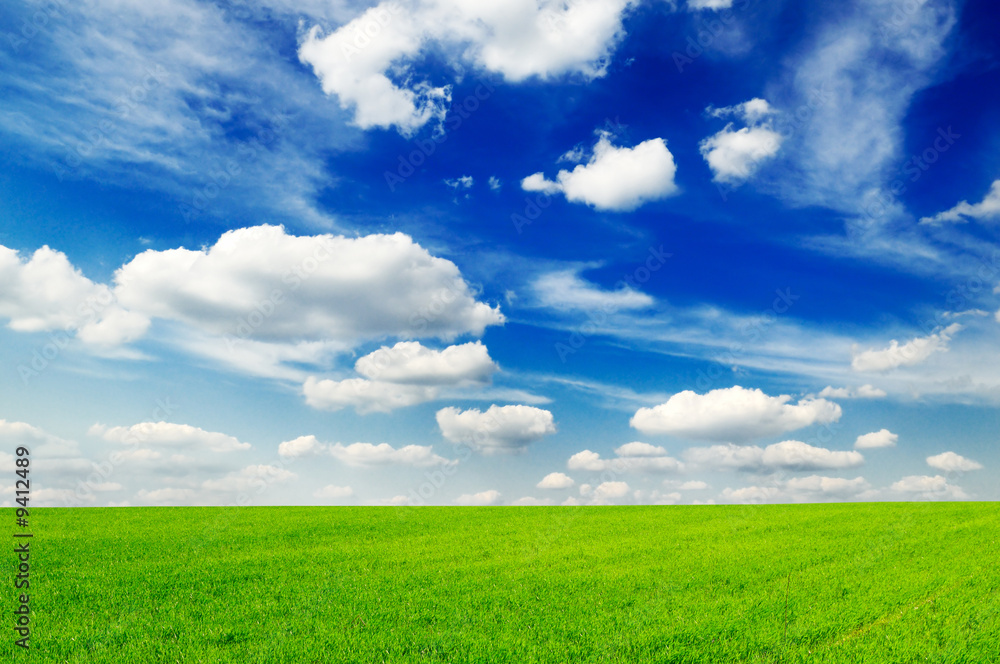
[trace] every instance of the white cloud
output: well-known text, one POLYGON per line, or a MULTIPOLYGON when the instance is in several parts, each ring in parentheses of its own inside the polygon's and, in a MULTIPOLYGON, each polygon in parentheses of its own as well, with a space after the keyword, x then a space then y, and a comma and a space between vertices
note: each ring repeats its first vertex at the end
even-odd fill
POLYGON ((490 176, 488 180, 488 184, 490 189, 495 192, 499 191, 502 186, 501 180, 495 176, 490 176))
POLYGON ((405 234, 371 235, 352 238, 331 235, 289 236, 283 227, 266 225, 225 232, 211 248, 196 250, 145 251, 117 271, 115 292, 124 307, 154 317, 182 321, 213 334, 267 341, 334 341, 349 345, 388 335, 451 338, 464 333, 482 334, 484 327, 504 322, 499 310, 477 301, 454 263, 433 256, 405 234))
POLYGON ((338 381, 308 377, 303 386, 303 393, 309 406, 318 409, 335 411, 350 406, 362 414, 374 412, 389 412, 397 408, 406 407, 434 400, 440 393, 434 386, 406 385, 354 378, 338 381))
POLYGON ((884 428, 878 431, 865 434, 858 436, 854 444, 855 449, 870 449, 890 447, 894 447, 898 440, 898 433, 897 435, 884 428))
POLYGON ((775 502, 782 497, 782 490, 776 487, 767 487, 752 486, 734 489, 728 487, 724 489, 721 496, 723 500, 728 502, 758 504, 758 503, 775 502))
POLYGON ((630 425, 640 431, 652 434, 666 434, 695 439, 721 441, 743 441, 791 431, 815 424, 824 424, 838 420, 843 412, 838 404, 821 399, 802 399, 796 404, 790 404, 791 397, 787 395, 772 397, 759 390, 735 386, 731 388, 715 389, 701 396, 693 391, 683 391, 674 395, 666 402, 652 408, 640 408, 630 420, 630 425))
POLYGON ((118 426, 104 430, 101 426, 92 427, 91 431, 108 441, 129 445, 141 444, 150 446, 175 447, 188 447, 216 452, 229 452, 250 449, 251 445, 226 434, 208 431, 185 424, 162 422, 145 422, 126 427, 118 426))
POLYGON ((550 499, 541 500, 531 496, 526 496, 509 503, 514 506, 547 506, 553 504, 550 499))
POLYGON ((473 494, 464 494, 455 499, 455 503, 460 505, 475 506, 485 506, 497 504, 501 496, 500 492, 496 490, 489 490, 473 494))
POLYGON ((589 495, 592 504, 605 504, 615 502, 627 496, 630 491, 630 487, 626 482, 618 481, 601 482, 589 495))
POLYGON ((924 217, 920 219, 920 224, 936 224, 944 222, 950 222, 954 223, 965 222, 970 218, 980 220, 992 220, 1000 218, 1000 180, 995 180, 983 200, 975 204, 971 204, 963 200, 951 209, 939 213, 931 217, 924 217))
POLYGON ((688 8, 692 10, 711 10, 718 11, 724 9, 732 8, 733 0, 688 0, 687 3, 688 8))
POLYGON ((16 331, 29 332, 60 330, 75 330, 79 338, 86 343, 97 345, 116 345, 142 336, 150 324, 147 317, 122 310, 108 286, 92 282, 71 264, 65 255, 46 246, 39 249, 27 260, 23 260, 18 252, 0 245, 0 317, 9 318, 8 327, 16 331))
POLYGON ((955 323, 935 333, 931 334, 925 337, 916 337, 901 346, 896 339, 891 340, 889 347, 882 349, 869 349, 861 352, 856 345, 852 350, 852 369, 865 372, 880 371, 886 371, 903 366, 909 366, 921 363, 937 352, 946 352, 952 336, 964 328, 961 324, 955 323))
POLYGON ((486 382, 498 368, 489 355, 486 347, 479 341, 450 346, 441 351, 429 349, 417 342, 398 342, 392 348, 385 346, 359 359, 355 365, 356 372, 369 379, 406 384, 437 385, 455 385, 464 382, 486 382))
POLYGON ((458 178, 450 179, 445 179, 444 183, 448 186, 455 189, 468 189, 472 187, 474 183, 473 177, 466 175, 458 178))
POLYGON ((432 120, 442 121, 451 98, 450 86, 438 86, 416 77, 409 66, 429 49, 447 56, 456 68, 467 66, 497 73, 514 82, 535 76, 543 79, 574 73, 590 79, 604 75, 608 57, 622 35, 622 14, 632 3, 628 0, 581 0, 568 4, 549 1, 498 5, 457 0, 420 0, 405 5, 384 1, 324 37, 318 27, 311 28, 298 48, 299 60, 312 67, 327 95, 337 95, 342 107, 354 109, 354 123, 363 128, 394 126, 406 136, 432 120), (406 83, 397 85, 392 79, 406 83))
POLYGON ((785 485, 787 490, 795 492, 820 493, 838 495, 851 495, 859 493, 870 488, 870 484, 862 477, 857 477, 853 479, 838 478, 813 475, 806 477, 789 479, 785 485))
POLYGON ((586 164, 578 164, 572 171, 560 170, 555 181, 548 181, 541 172, 523 178, 521 185, 524 190, 551 193, 563 192, 568 201, 588 204, 599 210, 626 211, 632 210, 647 202, 661 199, 677 193, 678 189, 674 181, 676 167, 673 157, 662 138, 649 139, 631 148, 621 148, 613 146, 607 133, 602 131, 590 159, 586 164))
POLYGON ((960 487, 948 483, 945 477, 939 475, 935 476, 907 476, 891 485, 891 491, 907 494, 928 500, 945 499, 963 500, 969 497, 960 487))
POLYGON ((552 413, 546 410, 524 405, 510 405, 501 407, 493 405, 484 413, 478 409, 460 410, 454 407, 443 408, 436 413, 436 419, 443 436, 452 443, 466 444, 483 453, 512 452, 523 451, 531 443, 556 432, 552 413))
POLYGON ((931 467, 944 472, 967 472, 982 469, 984 465, 950 451, 936 455, 927 457, 926 462, 931 467))
POLYGON ((620 456, 609 459, 604 459, 597 453, 590 450, 585 450, 570 456, 566 466, 571 470, 583 470, 593 472, 600 472, 608 470, 618 473, 635 472, 645 473, 668 472, 677 472, 683 470, 683 464, 676 459, 665 455, 652 456, 646 455, 620 456))
POLYGON ((690 448, 684 452, 684 459, 697 467, 718 470, 739 470, 753 472, 761 472, 779 470, 807 470, 851 468, 861 465, 864 460, 862 455, 855 451, 835 451, 809 445, 800 441, 789 440, 773 444, 763 448, 756 446, 720 445, 698 448, 690 448))
POLYGON ((716 134, 701 141, 699 145, 700 152, 712 171, 714 181, 735 182, 749 178, 762 162, 776 155, 783 141, 782 135, 775 131, 767 120, 774 112, 766 100, 755 98, 738 105, 717 109, 707 108, 710 115, 717 117, 736 115, 749 125, 737 130, 733 130, 733 123, 728 124, 716 134))
POLYGON ((835 388, 829 385, 819 392, 818 396, 822 398, 849 399, 868 398, 883 398, 887 396, 886 392, 869 384, 866 384, 856 388, 847 387, 835 388))
POLYGON ((615 449, 615 453, 621 457, 651 457, 666 456, 667 452, 665 448, 659 446, 655 446, 642 442, 630 442, 615 449))
POLYGON ((327 485, 312 493, 314 497, 326 500, 336 500, 353 497, 354 493, 353 487, 348 486, 327 485))
POLYGON ((794 470, 829 469, 850 468, 860 466, 864 460, 862 455, 856 451, 834 451, 809 445, 800 441, 789 440, 770 445, 765 448, 762 458, 763 465, 768 468, 780 468, 794 470))
POLYGON ((326 446, 320 443, 314 435, 299 436, 298 438, 280 443, 278 450, 279 455, 284 458, 294 458, 318 455, 326 451, 326 446))
POLYGON ((341 462, 354 466, 365 466, 395 464, 422 467, 448 465, 455 463, 435 454, 430 446, 408 445, 396 449, 385 443, 379 444, 363 443, 359 442, 346 445, 336 443, 328 448, 329 453, 341 462))
POLYGON ((558 472, 554 472, 545 476, 535 487, 542 489, 550 489, 554 490, 570 488, 575 484, 574 480, 564 473, 558 472))
POLYGON ((863 213, 867 204, 907 158, 902 153, 904 133, 902 124, 915 93, 931 82, 936 66, 947 52, 945 42, 957 20, 954 3, 919 1, 902 8, 898 3, 867 0, 843 6, 844 11, 807 37, 807 41, 788 55, 780 79, 769 85, 769 94, 789 121, 782 133, 786 135, 784 170, 774 170, 773 186, 784 199, 796 205, 821 205, 850 213, 863 213))
POLYGON ((196 492, 190 489, 169 487, 150 490, 144 489, 139 490, 136 497, 141 502, 146 504, 158 506, 171 505, 185 505, 192 504, 196 497, 196 492))
POLYGON ((581 278, 575 269, 544 273, 533 282, 532 287, 541 305, 559 310, 612 311, 647 308, 654 303, 654 299, 648 295, 635 290, 627 285, 615 291, 603 290, 581 278))
POLYGON ((205 480, 201 485, 202 488, 210 491, 231 492, 249 492, 260 493, 272 484, 290 482, 298 477, 295 473, 273 465, 258 464, 248 466, 240 470, 231 472, 221 478, 205 480))
POLYGON ((677 488, 682 491, 689 490, 705 490, 711 488, 707 483, 703 481, 692 480, 681 483, 677 488))

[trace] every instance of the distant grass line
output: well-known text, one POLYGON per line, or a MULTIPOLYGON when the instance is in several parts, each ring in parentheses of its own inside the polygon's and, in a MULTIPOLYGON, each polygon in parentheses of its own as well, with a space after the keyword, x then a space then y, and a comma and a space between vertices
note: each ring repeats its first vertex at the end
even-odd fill
POLYGON ((751 506, 407 508, 375 507, 121 508, 33 509, 32 605, 34 629, 30 659, 15 651, 12 626, 14 554, 8 553, 5 604, 9 625, 0 652, 5 661, 68 663, 447 662, 459 663, 624 662, 702 663, 745 662, 1000 663, 999 503, 873 503, 751 506))

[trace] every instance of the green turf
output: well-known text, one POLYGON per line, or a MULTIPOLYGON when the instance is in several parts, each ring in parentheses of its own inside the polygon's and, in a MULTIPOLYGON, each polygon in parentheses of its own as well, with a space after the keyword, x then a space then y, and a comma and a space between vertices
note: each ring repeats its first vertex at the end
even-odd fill
MULTIPOLYGON (((215 663, 296 662, 509 662, 873 662, 1000 662, 1000 581, 997 540, 1000 506, 994 503, 763 506, 523 508, 141 508, 32 510, 32 600, 34 627, 30 662, 196 662, 215 663)), ((6 580, 7 629, 0 656, 13 661, 13 571, 6 580)), ((8 552, 7 570, 17 564, 8 552)))

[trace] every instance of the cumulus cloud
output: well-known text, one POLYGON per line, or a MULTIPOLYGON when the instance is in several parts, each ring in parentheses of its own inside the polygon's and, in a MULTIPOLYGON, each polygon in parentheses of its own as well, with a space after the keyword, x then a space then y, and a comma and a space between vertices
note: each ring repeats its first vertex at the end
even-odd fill
POLYGON ((376 412, 389 412, 395 409, 414 405, 434 400, 440 394, 435 386, 409 385, 373 381, 357 378, 341 380, 320 379, 310 376, 303 385, 303 393, 309 406, 318 409, 335 411, 347 407, 353 407, 361 414, 376 412))
POLYGON ((520 182, 523 190, 550 193, 563 193, 568 201, 588 204, 599 210, 624 211, 632 210, 647 202, 661 199, 677 193, 678 189, 674 181, 676 167, 673 157, 662 138, 649 139, 631 148, 612 146, 609 133, 601 132, 590 159, 586 164, 578 164, 572 171, 560 170, 555 181, 547 180, 541 172, 526 177, 520 182))
POLYGON ((838 404, 821 399, 803 399, 792 405, 790 395, 770 396, 759 390, 735 386, 731 388, 715 389, 701 396, 693 391, 683 391, 674 395, 666 402, 652 408, 640 408, 630 420, 630 425, 643 433, 656 434, 669 434, 687 438, 718 441, 744 441, 799 429, 814 424, 824 424, 838 420, 843 412, 838 404))
POLYGON ((852 350, 852 369, 863 372, 886 371, 903 366, 909 366, 921 363, 937 352, 946 352, 952 336, 964 328, 961 324, 955 323, 935 333, 922 337, 916 337, 901 345, 894 338, 888 347, 883 349, 870 349, 861 351, 856 344, 852 350))
POLYGON ((785 484, 787 490, 795 492, 817 493, 837 495, 855 495, 870 488, 870 484, 861 476, 851 479, 813 475, 806 477, 789 479, 785 484))
POLYGON ((675 472, 683 470, 684 466, 681 462, 665 454, 653 455, 645 454, 621 455, 614 458, 604 459, 597 453, 590 450, 584 450, 571 456, 566 465, 571 470, 583 470, 593 472, 602 472, 608 470, 619 473, 632 472, 654 473, 659 472, 675 472))
POLYGON ((224 492, 239 492, 260 491, 275 483, 285 483, 298 478, 295 473, 273 465, 258 464, 248 466, 240 470, 231 472, 220 478, 205 480, 201 486, 204 490, 224 492))
POLYGON ((91 427, 91 433, 111 442, 129 445, 143 444, 149 446, 158 446, 170 448, 185 447, 204 449, 215 452, 230 452, 250 449, 251 445, 226 434, 206 431, 200 428, 184 424, 162 422, 145 422, 126 427, 119 426, 108 428, 98 425, 91 427))
POLYGON ((408 445, 396 449, 385 443, 379 444, 363 443, 359 442, 345 445, 337 443, 329 447, 329 453, 335 458, 349 465, 356 466, 365 466, 395 464, 421 467, 447 465, 455 463, 438 455, 434 454, 430 446, 408 445))
POLYGON ((524 405, 492 406, 484 412, 478 409, 460 410, 454 407, 443 408, 436 413, 436 420, 444 438, 455 444, 465 444, 483 453, 516 452, 523 451, 530 444, 556 431, 552 413, 546 410, 524 405))
POLYGON ((630 0, 582 0, 568 4, 549 1, 501 5, 450 0, 436 1, 424 0, 403 4, 391 0, 372 7, 350 22, 324 36, 318 25, 309 30, 299 47, 299 60, 312 67, 327 95, 336 95, 342 107, 352 109, 355 124, 365 129, 394 127, 407 136, 429 122, 443 120, 451 99, 450 85, 438 85, 416 76, 411 67, 422 54, 432 49, 443 54, 457 67, 469 66, 498 74, 513 82, 532 77, 545 79, 570 73, 593 79, 604 75, 608 57, 622 35, 622 13, 633 4, 630 0))
POLYGON ((294 458, 318 455, 326 451, 326 446, 320 443, 314 435, 299 436, 298 438, 280 443, 278 450, 279 455, 284 458, 294 458))
POLYGON ((628 496, 630 489, 629 485, 625 482, 621 481, 609 481, 602 483, 592 490, 588 495, 592 504, 606 504, 616 502, 628 496))
POLYGON ((894 447, 898 439, 898 433, 897 435, 884 428, 878 431, 857 436, 857 438, 854 445, 855 449, 870 449, 890 447, 894 447))
POLYGON ((421 467, 448 465, 456 463, 435 454, 431 446, 407 445, 397 449, 386 443, 376 444, 360 442, 344 445, 340 443, 328 444, 320 443, 313 434, 282 442, 279 446, 279 455, 285 458, 293 458, 324 455, 331 456, 341 462, 351 466, 374 466, 394 464, 421 467))
POLYGON ((355 494, 352 487, 348 486, 327 485, 312 493, 314 497, 325 500, 338 500, 351 497, 355 494))
POLYGON ((949 499, 962 500, 970 497, 959 487, 948 483, 945 477, 938 475, 936 476, 906 476, 891 485, 891 490, 900 493, 927 500, 936 500, 949 499))
POLYGON ((936 455, 927 457, 926 462, 931 467, 944 472, 967 472, 982 469, 984 465, 950 451, 936 455))
POLYGON ((700 152, 712 171, 714 181, 735 182, 744 180, 751 176, 760 163, 775 156, 783 141, 782 135, 772 129, 768 119, 774 112, 766 100, 755 98, 735 106, 708 110, 711 116, 720 117, 734 115, 742 119, 747 125, 735 131, 733 123, 728 124, 716 134, 701 141, 699 145, 700 152))
POLYGON ((636 290, 625 284, 617 290, 611 291, 601 289, 581 278, 575 268, 543 274, 534 281, 532 287, 541 305, 559 310, 608 311, 639 309, 651 306, 655 301, 652 297, 636 290))
POLYGON ((350 346, 365 339, 395 336, 452 338, 463 333, 481 334, 486 327, 504 322, 499 310, 477 301, 453 262, 433 256, 405 234, 371 235, 352 238, 330 235, 292 236, 283 227, 265 225, 228 231, 211 248, 143 252, 115 273, 115 292, 124 307, 154 317, 182 321, 207 332, 239 339, 247 337, 265 341, 336 341, 350 346))
POLYGON ((498 503, 501 497, 501 493, 496 490, 489 490, 473 494, 463 494, 456 498, 454 502, 459 505, 474 506, 485 506, 494 505, 498 503))
POLYGON ((664 447, 655 446, 642 442, 630 442, 615 449, 615 453, 621 457, 652 457, 665 456, 667 453, 664 447))
POLYGON ((369 379, 405 384, 440 385, 454 385, 466 382, 486 382, 498 368, 495 362, 489 356, 487 348, 479 341, 450 346, 440 351, 430 349, 417 342, 398 342, 392 348, 385 346, 359 359, 355 365, 356 372, 369 379))
POLYGON ((545 476, 535 487, 542 489, 550 489, 554 490, 570 488, 575 484, 574 480, 564 473, 558 472, 554 472, 545 476))
POLYGON ((829 385, 819 392, 818 396, 822 398, 849 399, 864 399, 883 398, 888 394, 883 390, 876 388, 869 384, 866 384, 856 388, 849 387, 835 388, 829 385))
POLYGON ((142 336, 150 325, 149 319, 143 315, 123 310, 108 286, 92 282, 70 263, 65 255, 46 246, 39 249, 26 261, 18 252, 0 245, 0 316, 9 319, 8 328, 22 332, 33 332, 59 330, 75 331, 79 339, 88 344, 112 346, 127 342, 142 336))
POLYGON ((685 460, 698 467, 716 470, 738 470, 752 472, 769 472, 777 470, 801 470, 840 469, 860 466, 865 459, 858 451, 835 451, 810 445, 800 441, 789 440, 773 444, 763 448, 758 446, 720 445, 698 448, 690 448, 683 453, 685 460))
POLYGON ((966 201, 962 201, 952 208, 929 217, 920 218, 920 224, 937 224, 945 222, 957 223, 965 222, 969 219, 988 220, 1000 219, 1000 180, 995 180, 983 200, 975 204, 970 204, 966 201))

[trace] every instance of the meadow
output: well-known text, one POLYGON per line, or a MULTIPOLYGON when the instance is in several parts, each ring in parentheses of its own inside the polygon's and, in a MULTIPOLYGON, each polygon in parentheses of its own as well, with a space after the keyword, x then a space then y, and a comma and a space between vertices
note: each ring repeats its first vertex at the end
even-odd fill
POLYGON ((6 661, 93 663, 424 662, 528 664, 538 662, 873 662, 1000 662, 1000 577, 997 541, 1000 503, 888 503, 754 506, 401 508, 351 507, 141 508, 34 509, 31 602, 34 613, 30 657, 13 650, 14 553, 8 552, 5 600, 9 625, 0 652, 6 661))

